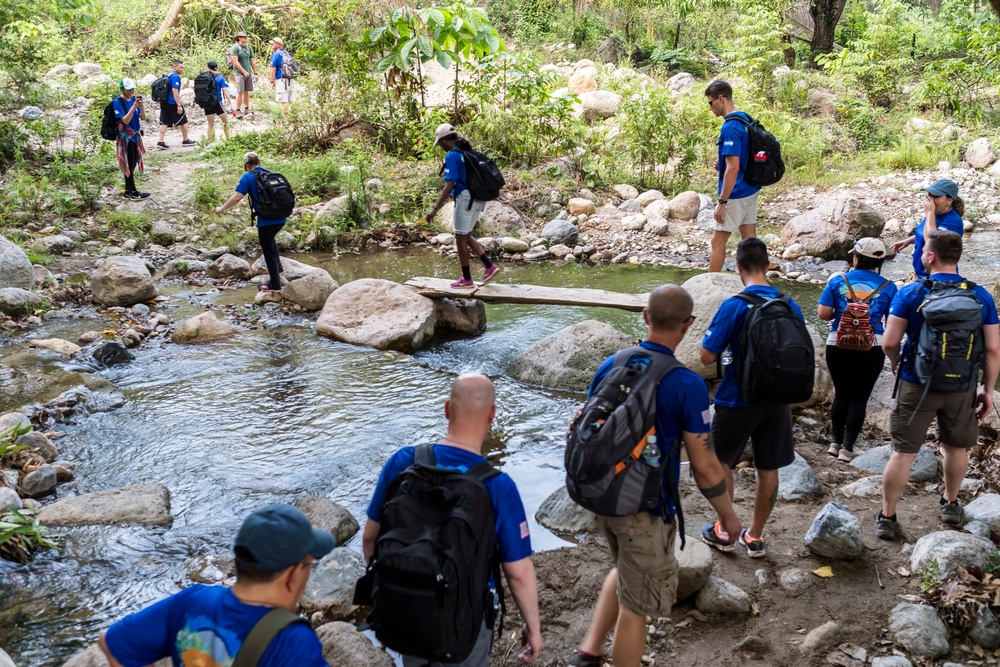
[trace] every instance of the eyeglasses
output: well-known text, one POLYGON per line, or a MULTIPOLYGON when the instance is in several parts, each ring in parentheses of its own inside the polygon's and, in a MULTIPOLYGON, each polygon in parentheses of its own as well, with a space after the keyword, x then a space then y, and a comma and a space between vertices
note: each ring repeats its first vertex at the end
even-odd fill
POLYGON ((692 314, 686 318, 685 318, 684 322, 687 323, 693 323, 697 318, 698 317, 692 314))
POLYGON ((719 98, 717 97, 716 98, 712 98, 708 99, 708 104, 710 108, 716 100, 717 101, 719 98))

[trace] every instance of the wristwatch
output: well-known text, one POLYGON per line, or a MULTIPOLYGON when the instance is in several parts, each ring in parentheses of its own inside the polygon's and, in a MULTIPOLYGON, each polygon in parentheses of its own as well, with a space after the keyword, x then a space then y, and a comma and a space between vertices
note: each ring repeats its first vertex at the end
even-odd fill
POLYGON ((724 205, 727 204, 728 204, 728 199, 719 199, 719 203, 724 205))

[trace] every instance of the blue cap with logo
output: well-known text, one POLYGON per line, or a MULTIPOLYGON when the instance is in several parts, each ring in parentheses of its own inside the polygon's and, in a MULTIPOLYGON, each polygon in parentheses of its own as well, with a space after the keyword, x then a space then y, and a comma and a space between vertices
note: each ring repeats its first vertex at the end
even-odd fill
POLYGON ((318 559, 328 554, 335 546, 334 538, 329 532, 314 528, 306 515, 298 508, 286 505, 275 504, 260 509, 247 516, 237 535, 234 545, 237 563, 242 566, 251 565, 256 572, 277 572, 301 562, 308 554, 318 559))
POLYGON ((935 196, 947 196, 954 200, 958 198, 958 187, 956 183, 949 179, 940 179, 922 189, 935 196))

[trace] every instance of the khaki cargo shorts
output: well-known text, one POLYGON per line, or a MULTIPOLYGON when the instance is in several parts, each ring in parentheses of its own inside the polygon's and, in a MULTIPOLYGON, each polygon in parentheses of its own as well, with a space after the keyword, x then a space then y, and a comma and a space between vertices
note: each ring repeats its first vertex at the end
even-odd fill
POLYGON ((723 231, 733 233, 738 233, 742 225, 755 225, 757 221, 758 205, 758 192, 750 196, 739 199, 729 199, 725 207, 725 220, 724 224, 715 223, 714 231, 723 231))
POLYGON ((648 513, 641 513, 625 517, 596 517, 609 543, 612 559, 618 570, 618 596, 621 605, 634 612, 653 617, 665 617, 669 615, 675 601, 679 577, 679 566, 674 554, 674 544, 676 537, 676 529, 674 523, 665 523, 662 518, 648 513))
POLYGON ((968 449, 977 443, 979 424, 975 414, 977 386, 972 387, 969 391, 960 393, 928 392, 920 405, 923 388, 920 384, 902 380, 899 387, 896 405, 890 416, 890 430, 893 450, 904 454, 916 454, 925 442, 927 431, 932 421, 937 417, 938 441, 947 446, 963 449, 968 449))

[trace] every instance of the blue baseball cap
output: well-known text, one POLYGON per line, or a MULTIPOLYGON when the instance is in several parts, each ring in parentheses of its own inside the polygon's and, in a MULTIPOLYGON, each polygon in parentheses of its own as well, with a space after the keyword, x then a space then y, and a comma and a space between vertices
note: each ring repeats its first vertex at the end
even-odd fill
POLYGON ((299 509, 291 506, 274 504, 255 511, 246 518, 237 535, 234 545, 237 563, 242 566, 252 565, 256 572, 278 572, 299 563, 309 554, 318 559, 328 554, 335 546, 334 537, 328 532, 314 528, 306 515, 299 509))
POLYGON ((954 200, 958 198, 958 187, 956 183, 949 179, 940 179, 922 189, 930 194, 936 196, 947 196, 954 200))

